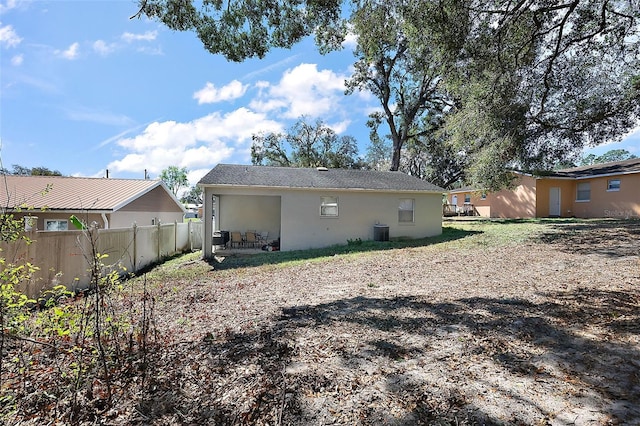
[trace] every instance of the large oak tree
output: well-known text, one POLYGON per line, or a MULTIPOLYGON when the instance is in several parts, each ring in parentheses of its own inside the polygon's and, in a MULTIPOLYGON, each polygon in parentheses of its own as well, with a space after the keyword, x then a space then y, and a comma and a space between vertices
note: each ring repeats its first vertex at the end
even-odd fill
MULTIPOLYGON (((575 155, 584 147, 619 139, 640 123, 640 0, 406 0, 386 2, 370 0, 341 1, 337 0, 141 0, 138 16, 145 15, 157 19, 176 30, 195 31, 208 50, 236 61, 251 57, 263 57, 272 47, 288 47, 313 33, 322 51, 338 47, 346 33, 346 20, 358 27, 363 13, 388 4, 390 8, 403 11, 403 15, 389 15, 389 21, 381 20, 358 33, 360 50, 364 53, 373 45, 394 37, 401 42, 388 52, 390 56, 402 50, 427 51, 432 59, 425 66, 436 67, 438 90, 451 96, 454 107, 448 115, 443 133, 454 152, 463 154, 469 162, 467 177, 473 182, 491 188, 507 184, 505 169, 511 167, 539 169, 575 155)), ((400 159, 397 154, 390 165, 393 169, 400 159)), ((398 122, 398 131, 411 131, 398 122)), ((401 151, 403 145, 394 141, 396 150, 401 151)))

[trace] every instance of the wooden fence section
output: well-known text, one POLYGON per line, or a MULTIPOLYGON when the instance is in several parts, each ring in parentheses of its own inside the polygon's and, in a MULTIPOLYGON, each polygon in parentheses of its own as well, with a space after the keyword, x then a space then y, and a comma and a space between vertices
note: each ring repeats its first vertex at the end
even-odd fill
MULTIPOLYGON (((7 262, 19 265, 29 261, 40 269, 31 280, 21 284, 20 290, 30 297, 36 297, 44 290, 60 284, 64 285, 71 291, 87 288, 90 282, 89 265, 92 244, 88 232, 76 230, 51 232, 43 231, 28 232, 27 236, 34 242, 28 246, 24 241, 0 244, 1 255, 7 262)), ((109 255, 104 261, 105 265, 116 268, 123 268, 123 273, 136 272, 146 267, 178 253, 202 249, 203 222, 187 222, 114 229, 98 229, 95 244, 98 253, 109 255)))

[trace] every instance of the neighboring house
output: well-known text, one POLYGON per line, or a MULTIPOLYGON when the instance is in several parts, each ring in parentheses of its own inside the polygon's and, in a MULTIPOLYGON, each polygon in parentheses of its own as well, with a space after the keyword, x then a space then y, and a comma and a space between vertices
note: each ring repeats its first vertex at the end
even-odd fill
POLYGON ((457 205, 461 210, 472 208, 477 215, 496 218, 568 217, 591 218, 617 217, 622 218, 640 218, 640 159, 628 160, 559 170, 542 175, 534 175, 515 172, 514 188, 493 193, 486 193, 468 188, 449 191, 447 198, 449 204, 457 205))
POLYGON ((204 256, 209 258, 213 254, 212 241, 213 229, 232 232, 254 230, 260 233, 268 231, 268 240, 280 240, 280 250, 315 248, 347 243, 351 239, 373 240, 377 230, 387 228, 390 238, 399 237, 418 238, 442 234, 441 206, 443 189, 424 181, 399 172, 388 172, 319 168, 315 169, 219 164, 197 183, 204 189, 204 209, 203 218, 210 218, 215 197, 216 209, 215 226, 212 220, 204 220, 204 256))
POLYGON ((48 231, 75 229, 70 222, 70 216, 74 215, 87 224, 96 223, 101 229, 131 227, 133 223, 140 225, 148 225, 164 223, 182 222, 186 211, 161 180, 144 180, 101 178, 47 176, 26 176, 6 175, 0 177, 0 203, 6 208, 21 207, 21 211, 13 213, 15 217, 30 216, 38 218, 31 221, 34 229, 48 231))

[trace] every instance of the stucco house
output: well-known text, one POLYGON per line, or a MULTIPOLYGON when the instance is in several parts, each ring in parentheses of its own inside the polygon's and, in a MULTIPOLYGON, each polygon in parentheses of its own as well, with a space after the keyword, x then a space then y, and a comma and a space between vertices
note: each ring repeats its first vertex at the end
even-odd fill
POLYGON ((438 235, 442 232, 441 206, 443 189, 424 181, 399 172, 314 168, 293 168, 219 164, 197 183, 204 189, 204 258, 213 255, 212 235, 216 231, 243 232, 249 230, 268 233, 268 240, 279 240, 281 250, 307 249, 347 243, 349 239, 373 240, 377 229, 386 229, 390 238, 399 237, 417 238, 438 235), (214 203, 216 207, 216 220, 209 220, 214 203))
POLYGON ((69 220, 72 214, 87 223, 95 223, 103 229, 130 227, 135 223, 139 225, 148 225, 164 223, 182 222, 185 212, 184 208, 161 180, 154 180, 45 176, 27 176, 5 175, 0 177, 0 203, 5 207, 10 208, 24 206, 19 211, 14 213, 14 217, 30 216, 38 219, 26 220, 35 230, 52 231, 74 229, 69 220))
POLYGON ((565 217, 596 218, 616 217, 621 218, 640 218, 640 158, 622 161, 592 165, 560 170, 540 175, 534 175, 515 171, 514 188, 493 193, 487 193, 469 188, 465 188, 449 191, 447 196, 449 204, 457 205, 462 211, 472 210, 475 214, 486 217, 499 218, 565 217))

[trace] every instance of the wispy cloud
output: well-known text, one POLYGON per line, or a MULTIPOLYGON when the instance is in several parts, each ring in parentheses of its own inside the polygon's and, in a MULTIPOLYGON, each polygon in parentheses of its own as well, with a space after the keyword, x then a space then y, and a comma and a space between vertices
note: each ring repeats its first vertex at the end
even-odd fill
POLYGON ((207 104, 236 99, 242 97, 245 93, 249 85, 243 85, 237 80, 233 80, 228 84, 217 89, 213 83, 207 82, 204 88, 194 93, 193 98, 198 100, 198 104, 207 104))
POLYGON ((131 125, 134 121, 126 115, 120 114, 116 114, 106 111, 94 110, 86 108, 73 109, 75 110, 67 109, 66 114, 69 119, 76 121, 90 122, 99 124, 119 126, 131 125))
POLYGON ((113 136, 102 141, 95 146, 93 150, 96 150, 104 147, 105 146, 122 139, 126 136, 135 132, 136 132, 149 125, 150 123, 140 125, 136 126, 123 131, 113 136))
POLYGON ((279 69, 283 69, 288 65, 296 60, 301 54, 297 54, 288 57, 282 60, 246 74, 240 80, 250 80, 255 78, 263 74, 279 69))
POLYGON ((64 51, 58 50, 55 51, 56 55, 66 59, 71 60, 77 59, 79 55, 79 42, 75 42, 72 44, 65 50, 64 51))
POLYGON ((6 48, 10 48, 15 47, 21 43, 22 39, 15 31, 11 25, 2 26, 2 24, 0 21, 0 45, 6 48))
POLYGON ((121 37, 125 42, 130 43, 136 41, 154 41, 157 37, 157 31, 148 31, 142 34, 138 34, 127 32, 123 33, 121 37))
POLYGON ((26 3, 25 1, 13 0, 6 0, 6 2, 2 3, 0 3, 0 14, 6 13, 6 12, 19 6, 26 3))
POLYGON ((94 51, 99 54, 103 56, 106 56, 113 52, 117 49, 117 45, 114 43, 108 43, 102 40, 96 40, 92 45, 94 51))
POLYGON ((19 54, 14 56, 11 58, 11 64, 14 66, 20 66, 23 62, 24 58, 23 54, 19 54))

